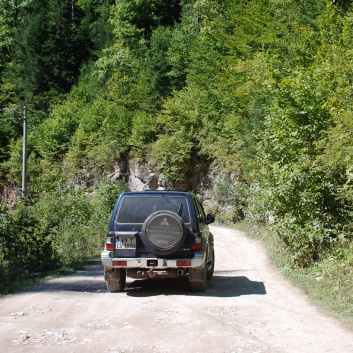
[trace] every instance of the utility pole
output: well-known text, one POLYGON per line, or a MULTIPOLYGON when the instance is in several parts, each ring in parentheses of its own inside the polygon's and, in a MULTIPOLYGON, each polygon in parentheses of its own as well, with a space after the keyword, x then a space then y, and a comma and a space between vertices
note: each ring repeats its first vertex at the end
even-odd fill
POLYGON ((23 108, 23 156, 22 163, 23 161, 22 168, 22 186, 21 195, 23 199, 25 196, 26 191, 27 171, 27 108, 25 105, 23 108))
MULTIPOLYGON (((23 116, 22 120, 23 128, 23 148, 22 169, 22 180, 21 197, 24 198, 26 193, 27 170, 27 108, 25 105, 23 108, 23 116)), ((16 111, 19 109, 17 108, 0 108, 0 111, 16 111)), ((6 118, 4 119, 14 120, 18 120, 15 118, 6 118)))

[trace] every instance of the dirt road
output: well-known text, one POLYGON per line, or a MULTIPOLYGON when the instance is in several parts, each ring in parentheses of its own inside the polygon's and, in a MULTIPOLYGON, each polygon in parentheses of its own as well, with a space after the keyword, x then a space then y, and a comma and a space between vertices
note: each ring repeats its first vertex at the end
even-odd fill
POLYGON ((337 322, 324 316, 308 302, 306 298, 271 268, 261 247, 257 241, 246 238, 243 233, 220 227, 212 227, 216 244, 216 264, 214 277, 206 293, 196 294, 189 291, 188 283, 165 280, 156 282, 128 280, 126 291, 122 293, 107 293, 103 279, 103 269, 99 263, 73 275, 56 279, 32 287, 20 294, 10 296, 0 301, 0 349, 2 353, 72 352, 99 353, 148 352, 192 353, 205 352, 220 353, 233 352, 237 353, 292 352, 322 353, 326 352, 353 353, 353 334, 344 330, 337 322))

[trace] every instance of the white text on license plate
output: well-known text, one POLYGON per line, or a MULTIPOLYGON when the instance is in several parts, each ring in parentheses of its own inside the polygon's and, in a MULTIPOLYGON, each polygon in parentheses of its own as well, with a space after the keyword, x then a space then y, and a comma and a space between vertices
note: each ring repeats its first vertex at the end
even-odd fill
POLYGON ((135 249, 136 247, 136 238, 132 237, 118 237, 120 238, 116 238, 116 249, 135 249))

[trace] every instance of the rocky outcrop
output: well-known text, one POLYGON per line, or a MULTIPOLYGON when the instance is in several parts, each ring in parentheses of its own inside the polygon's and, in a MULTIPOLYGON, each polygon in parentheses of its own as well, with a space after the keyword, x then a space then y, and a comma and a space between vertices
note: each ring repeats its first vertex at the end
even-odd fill
POLYGON ((129 186, 129 190, 133 191, 154 190, 160 190, 167 189, 168 185, 166 181, 162 175, 156 173, 152 168, 149 163, 139 163, 135 161, 131 160, 124 160, 126 161, 121 161, 114 166, 114 171, 108 175, 109 180, 113 182, 117 180, 123 180, 127 182, 129 186))
POLYGON ((165 180, 161 178, 153 171, 148 163, 143 164, 139 164, 135 162, 130 162, 129 167, 129 175, 128 182, 130 191, 154 190, 161 189, 165 189, 166 185, 165 180))

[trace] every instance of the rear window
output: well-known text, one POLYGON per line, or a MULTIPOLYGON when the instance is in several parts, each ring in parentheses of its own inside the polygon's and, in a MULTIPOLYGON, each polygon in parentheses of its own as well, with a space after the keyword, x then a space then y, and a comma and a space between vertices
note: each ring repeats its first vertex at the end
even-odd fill
POLYGON ((183 219, 184 223, 190 223, 189 209, 187 201, 185 197, 155 195, 157 196, 141 196, 137 197, 131 196, 125 196, 122 201, 118 210, 116 222, 119 223, 143 223, 148 216, 156 211, 167 210, 171 211, 177 214, 183 219))

